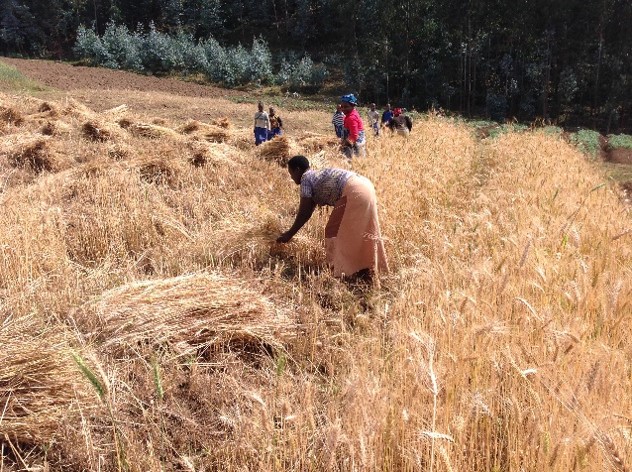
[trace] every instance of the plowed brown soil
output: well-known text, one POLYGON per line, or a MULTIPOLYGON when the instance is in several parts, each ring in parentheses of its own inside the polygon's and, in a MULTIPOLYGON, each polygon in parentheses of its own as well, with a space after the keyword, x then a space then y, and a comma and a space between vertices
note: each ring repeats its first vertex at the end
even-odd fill
POLYGON ((32 60, 1 57, 2 61, 16 68, 26 76, 44 85, 63 91, 73 91, 87 89, 139 91, 146 92, 152 91, 192 97, 217 98, 240 94, 237 92, 220 88, 183 81, 175 78, 164 78, 111 69, 81 66, 75 66, 68 63, 44 60, 32 60))
POLYGON ((229 116, 231 122, 242 126, 251 121, 250 109, 255 110, 254 104, 243 104, 244 112, 235 113, 235 101, 230 101, 230 97, 243 96, 243 92, 189 82, 175 78, 144 75, 125 71, 94 67, 78 66, 56 61, 23 59, 0 57, 0 61, 14 67, 27 77, 50 88, 50 90, 35 93, 41 99, 62 100, 66 97, 78 100, 94 110, 99 112, 125 103, 136 113, 150 120, 159 117, 175 122, 191 119, 206 121, 223 116, 229 116), (234 113, 227 113, 230 108, 234 113))

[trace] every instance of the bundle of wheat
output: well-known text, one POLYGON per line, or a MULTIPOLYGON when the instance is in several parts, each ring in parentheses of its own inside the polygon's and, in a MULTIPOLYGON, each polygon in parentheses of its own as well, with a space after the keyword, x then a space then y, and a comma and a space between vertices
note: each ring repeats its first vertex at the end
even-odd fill
POLYGON ((131 167, 138 170, 141 179, 146 182, 161 185, 166 185, 172 188, 178 187, 182 170, 180 163, 178 161, 161 156, 143 156, 131 163, 131 167))
POLYGON ((124 143, 120 142, 113 142, 108 146, 107 150, 107 154, 109 158, 116 160, 120 160, 127 159, 134 156, 135 152, 134 148, 124 143))
POLYGON ((7 318, 0 325, 0 366, 0 402, 3 410, 0 416, 1 431, 4 437, 25 444, 48 443, 59 430, 59 425, 70 412, 73 404, 80 400, 84 410, 95 397, 89 393, 90 384, 82 378, 77 365, 73 359, 72 351, 62 332, 58 327, 55 331, 46 329, 35 321, 35 316, 21 318, 7 318))
POLYGON ((44 171, 54 171, 59 170, 58 156, 50 147, 49 137, 37 134, 28 134, 24 135, 14 135, 4 140, 2 154, 6 156, 9 164, 14 167, 30 169, 37 173, 44 171))
POLYGON ((41 125, 39 132, 44 135, 51 136, 57 136, 66 135, 70 134, 73 130, 72 126, 62 121, 58 120, 45 120, 41 125))
POLYGON ((24 117, 22 113, 18 109, 11 107, 4 106, 0 106, 0 121, 1 121, 17 126, 19 126, 24 123, 24 117))
POLYGON ((227 139, 227 143, 242 150, 248 150, 252 149, 254 142, 254 137, 252 129, 239 128, 232 131, 228 140, 227 139))
MULTIPOLYGON (((126 129, 135 137, 154 139, 171 137, 174 138, 178 136, 178 133, 172 129, 162 126, 152 124, 140 123, 131 123, 126 129)), ((119 122, 122 128, 121 122, 119 122)))
POLYGON ((120 115, 123 114, 128 111, 128 107, 125 103, 121 105, 117 106, 104 111, 103 114, 106 115, 115 117, 120 115))
POLYGON ((196 120, 192 120, 177 128, 177 131, 183 134, 192 134, 201 139, 205 140, 205 141, 221 143, 226 142, 230 136, 230 133, 227 128, 203 123, 196 120))
POLYGON ((176 131, 183 134, 190 134, 194 132, 199 130, 202 125, 203 124, 196 120, 191 120, 186 123, 176 128, 176 131))
POLYGON ((293 326, 287 316, 259 293, 248 287, 244 282, 215 273, 203 273, 159 280, 136 282, 105 292, 93 302, 87 304, 78 311, 76 318, 81 328, 91 331, 88 335, 100 343, 107 351, 119 353, 129 347, 135 347, 140 343, 148 343, 152 345, 170 345, 177 350, 186 352, 203 346, 219 351, 226 349, 234 350, 245 347, 259 349, 265 348, 282 349, 282 341, 292 334, 293 326))
POLYGON ((67 99, 65 105, 59 111, 60 114, 64 116, 69 116, 81 120, 88 120, 92 119, 96 116, 95 112, 79 102, 73 99, 67 99))
POLYGON ((295 142, 286 136, 280 136, 262 144, 259 148, 259 156, 264 159, 276 162, 280 165, 283 166, 287 165, 288 160, 294 155, 300 153, 300 148, 298 148, 295 142))
POLYGON ((127 130, 134 122, 130 119, 126 117, 123 117, 117 120, 116 119, 117 124, 122 128, 127 130))
POLYGON ((215 119, 210 123, 213 125, 223 128, 227 129, 231 128, 231 124, 228 118, 226 117, 222 117, 215 119))
POLYGON ((223 226, 216 229, 211 239, 218 242, 216 248, 217 257, 222 261, 243 262, 260 265, 272 257, 278 258, 290 263, 295 263, 304 267, 317 268, 325 266, 326 262, 326 256, 322 242, 315 239, 303 233, 295 236, 289 243, 279 244, 275 241, 285 230, 277 216, 271 213, 266 212, 253 218, 252 214, 247 220, 234 218, 226 218, 223 226))
POLYGON ((208 165, 223 165, 234 166, 243 160, 243 156, 233 147, 223 143, 211 143, 201 142, 197 140, 193 140, 188 143, 188 148, 192 150, 189 158, 189 162, 196 167, 202 167, 208 165))
POLYGON ((83 124, 82 129, 83 135, 87 138, 94 141, 104 141, 119 140, 123 138, 123 135, 119 127, 103 120, 93 119, 83 124))

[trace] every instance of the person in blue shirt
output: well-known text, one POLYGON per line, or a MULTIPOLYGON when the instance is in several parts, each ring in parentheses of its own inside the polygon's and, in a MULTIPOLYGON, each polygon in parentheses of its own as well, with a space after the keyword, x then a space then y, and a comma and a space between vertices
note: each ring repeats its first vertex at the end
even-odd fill
POLYGON ((393 113, 391 109, 391 105, 386 103, 385 110, 382 114, 382 118, 381 120, 382 126, 387 127, 389 127, 392 119, 393 117, 393 113))

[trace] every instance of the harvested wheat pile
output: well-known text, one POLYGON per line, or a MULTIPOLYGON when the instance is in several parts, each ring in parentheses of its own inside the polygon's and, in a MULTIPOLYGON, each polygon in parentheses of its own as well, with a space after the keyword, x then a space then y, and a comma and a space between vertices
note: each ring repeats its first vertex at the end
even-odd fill
POLYGON ((128 107, 125 103, 121 105, 117 106, 104 111, 102 114, 105 115, 113 117, 117 117, 127 112, 128 111, 128 107))
POLYGON ((243 161, 243 155, 238 150, 231 146, 224 143, 210 143, 194 140, 188 143, 191 153, 188 160, 194 167, 201 167, 209 165, 219 166, 223 165, 234 166, 243 161))
POLYGON ((0 366, 0 404, 3 410, 0 419, 2 434, 12 440, 26 444, 48 443, 59 430, 59 426, 77 401, 81 401, 83 410, 90 405, 86 404, 95 398, 90 391, 90 384, 82 378, 78 367, 73 358, 70 347, 60 331, 46 330, 34 321, 33 316, 15 319, 7 318, 0 326, 0 366))
POLYGON ((283 227, 276 214, 267 213, 247 220, 225 219, 223 227, 218 229, 212 236, 212 240, 219 242, 216 251, 218 258, 225 261, 236 261, 260 264, 274 257, 293 263, 297 263, 306 267, 323 267, 326 263, 326 257, 322 242, 302 233, 297 234, 289 243, 283 244, 276 243, 276 239, 287 229, 283 227))
POLYGON ((3 140, 2 145, 3 151, 1 155, 6 156, 8 163, 13 167, 25 169, 26 168, 30 169, 37 173, 44 171, 58 171, 61 167, 61 160, 59 155, 50 147, 50 137, 36 134, 28 134, 26 135, 13 135, 3 140))
POLYGON ((227 117, 219 117, 221 118, 214 119, 211 123, 212 125, 226 129, 230 129, 232 125, 227 117))
POLYGON ((106 141, 119 140, 123 138, 123 135, 119 127, 108 122, 101 120, 93 119, 83 124, 82 128, 82 132, 85 137, 90 140, 103 142, 106 141))
POLYGON ((225 142, 230 138, 230 133, 227 128, 221 127, 219 126, 202 123, 196 120, 192 120, 177 129, 177 131, 183 134, 193 135, 199 139, 202 139, 206 141, 221 143, 225 142))
POLYGON ((300 150, 294 141, 285 136, 280 136, 266 142, 259 146, 259 156, 264 159, 276 162, 282 166, 286 166, 288 161, 292 156, 300 153, 300 150))
MULTIPOLYGON (((162 126, 152 124, 140 123, 131 123, 126 128, 133 136, 142 138, 155 139, 170 137, 174 138, 178 136, 178 133, 172 129, 162 126)), ((120 127, 124 127, 119 121, 120 127)))
POLYGON ((72 126, 62 121, 58 120, 46 120, 41 126, 39 130, 40 133, 47 136, 56 136, 69 135, 73 130, 72 126))
POLYGON ((83 327, 95 330, 90 335, 108 351, 118 353, 141 344, 162 345, 167 344, 182 352, 187 352, 200 347, 208 347, 220 351, 224 349, 234 350, 242 347, 283 349, 282 341, 293 333, 293 325, 286 315, 276 308, 271 302, 239 280, 212 273, 204 273, 159 280, 136 282, 106 292, 95 301, 84 306, 79 312, 77 320, 83 327))
POLYGON ((242 150, 252 150, 254 143, 254 137, 252 129, 239 128, 231 131, 229 139, 228 138, 227 143, 233 146, 242 150))
POLYGON ((24 123, 24 117, 22 113, 17 109, 12 107, 0 106, 0 121, 17 126, 19 126, 24 123))
POLYGON ((73 99, 67 99, 65 104, 59 111, 60 114, 64 116, 68 116, 84 121, 90 120, 95 118, 96 114, 94 111, 77 101, 73 99))
POLYGON ((202 123, 196 120, 191 120, 186 123, 176 128, 176 131, 183 134, 190 134, 199 130, 202 125, 202 123))
POLYGON ((120 142, 113 142, 108 146, 107 150, 107 154, 109 158, 116 160, 121 160, 128 159, 134 156, 136 152, 134 148, 124 143, 120 142))
POLYGON ((175 160, 162 157, 149 156, 137 159, 131 163, 132 168, 137 169, 142 180, 148 183, 152 183, 158 185, 166 185, 172 188, 177 188, 179 184, 182 171, 181 165, 175 160))

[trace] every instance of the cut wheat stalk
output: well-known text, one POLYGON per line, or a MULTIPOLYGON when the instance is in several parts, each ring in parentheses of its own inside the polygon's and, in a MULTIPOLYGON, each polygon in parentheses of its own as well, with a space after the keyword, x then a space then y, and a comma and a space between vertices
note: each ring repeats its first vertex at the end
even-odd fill
POLYGON ((293 333, 293 324, 285 313, 268 300, 239 280, 214 273, 204 273, 165 279, 136 282, 108 291, 82 308, 77 316, 79 322, 91 330, 88 335, 109 352, 119 353, 143 343, 154 345, 169 345, 179 351, 187 352, 202 346, 220 350, 224 348, 237 349, 241 346, 249 346, 260 349, 264 346, 278 350, 283 350, 283 340, 293 333))

